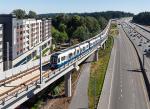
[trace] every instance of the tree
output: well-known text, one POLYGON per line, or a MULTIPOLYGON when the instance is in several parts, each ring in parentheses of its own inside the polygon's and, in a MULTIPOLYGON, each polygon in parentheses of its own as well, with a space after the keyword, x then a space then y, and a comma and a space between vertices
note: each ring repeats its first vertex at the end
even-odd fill
POLYGON ((88 35, 89 37, 89 32, 87 28, 82 26, 81 26, 77 28, 74 32, 72 37, 75 39, 79 39, 79 41, 83 41, 89 38, 88 35))
POLYGON ((32 11, 29 11, 28 16, 30 18, 37 18, 37 16, 36 12, 32 11))
POLYGON ((59 31, 64 32, 66 32, 66 25, 61 23, 59 26, 59 31))
POLYGON ((150 25, 150 12, 142 12, 138 14, 133 17, 133 22, 138 23, 144 25, 150 25))
POLYGON ((100 26, 102 30, 106 28, 105 27, 107 26, 108 21, 103 17, 99 17, 98 20, 100 26))
POLYGON ((68 36, 66 32, 60 32, 58 41, 61 43, 63 43, 68 40, 68 36))
POLYGON ((59 31, 54 28, 56 27, 52 27, 51 32, 52 32, 53 42, 53 43, 57 43, 59 38, 60 32, 59 31))
POLYGON ((26 17, 26 12, 24 10, 20 9, 15 9, 17 10, 13 10, 12 13, 13 14, 15 14, 18 19, 22 19, 26 17))
POLYGON ((52 26, 52 31, 53 43, 63 43, 68 40, 68 36, 66 32, 60 32, 56 29, 53 27, 52 26))
POLYGON ((99 22, 97 21, 98 20, 93 17, 85 17, 86 21, 85 19, 86 25, 86 26, 91 34, 94 35, 95 35, 95 33, 99 32, 100 28, 99 22))

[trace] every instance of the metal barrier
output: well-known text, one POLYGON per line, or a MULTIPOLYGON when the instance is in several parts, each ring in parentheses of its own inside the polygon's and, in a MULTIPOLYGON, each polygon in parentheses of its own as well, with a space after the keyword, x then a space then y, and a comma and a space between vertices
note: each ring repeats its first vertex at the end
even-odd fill
MULTIPOLYGON (((40 82, 40 75, 38 75, 16 86, 10 90, 9 90, 5 92, 0 95, 0 108, 14 108, 30 98, 31 97, 39 92, 58 79, 70 71, 74 69, 76 65, 78 65, 86 59, 97 50, 100 46, 104 44, 108 37, 107 38, 107 33, 108 33, 111 21, 109 21, 109 23, 106 28, 105 30, 106 30, 101 39, 100 43, 95 46, 94 48, 90 49, 81 55, 82 56, 77 57, 68 63, 58 69, 54 70, 55 71, 48 70, 44 72, 43 73, 43 84, 39 84, 40 82)), ((33 66, 27 65, 23 65, 19 67, 15 68, 5 72, 3 73, 8 73, 7 76, 5 74, 5 77, 7 77, 0 81, 0 85, 3 85, 4 83, 8 83, 18 78, 22 78, 21 77, 38 69, 39 69, 39 60, 34 61, 34 62, 33 66), (13 75, 14 73, 16 75, 13 75), (12 73, 13 70, 13 74, 12 73), (26 67, 28 68, 25 68, 26 67), (15 73, 16 72, 18 73, 15 73)), ((49 62, 50 56, 48 56, 43 59, 42 59, 44 64, 46 64, 49 62)), ((97 37, 99 36, 94 36, 97 37)))

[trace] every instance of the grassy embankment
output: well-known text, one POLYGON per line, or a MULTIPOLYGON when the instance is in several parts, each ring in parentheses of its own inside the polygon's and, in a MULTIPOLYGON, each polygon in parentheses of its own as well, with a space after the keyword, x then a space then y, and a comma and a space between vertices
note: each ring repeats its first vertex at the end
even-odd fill
POLYGON ((98 62, 93 62, 91 66, 91 71, 90 76, 89 87, 88 91, 89 99, 89 107, 90 109, 94 109, 94 104, 97 105, 102 89, 105 77, 106 72, 110 57, 111 52, 113 45, 113 36, 117 36, 118 33, 117 26, 116 24, 112 24, 111 27, 111 29, 109 33, 109 37, 107 42, 106 43, 106 49, 102 49, 102 47, 99 51, 99 58, 98 62))

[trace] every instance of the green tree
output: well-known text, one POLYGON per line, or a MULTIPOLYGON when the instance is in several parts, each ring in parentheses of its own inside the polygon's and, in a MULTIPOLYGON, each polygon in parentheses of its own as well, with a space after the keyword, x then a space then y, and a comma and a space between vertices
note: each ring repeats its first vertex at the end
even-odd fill
POLYGON ((22 19, 26 17, 26 12, 24 10, 20 9, 15 9, 17 10, 13 10, 12 13, 13 14, 15 14, 18 19, 22 19))
POLYGON ((28 16, 30 18, 37 18, 37 16, 36 12, 32 11, 29 11, 28 16))
POLYGON ((100 26, 102 30, 106 28, 105 27, 107 26, 108 21, 103 17, 99 17, 98 20, 100 26))
POLYGON ((58 41, 60 42, 58 43, 62 43, 63 41, 63 43, 68 40, 68 36, 66 32, 60 32, 58 41))
POLYGON ((60 33, 59 31, 54 28, 56 27, 52 27, 51 32, 52 32, 53 42, 54 43, 56 44, 58 41, 60 33))
POLYGON ((53 43, 63 43, 68 40, 68 36, 66 32, 60 32, 56 29, 53 27, 52 26, 52 31, 53 43))
POLYGON ((91 34, 94 36, 98 31, 99 33, 100 27, 100 26, 96 18, 92 17, 85 17, 86 21, 85 19, 86 25, 86 26, 91 34))
POLYGON ((138 14, 133 17, 133 22, 138 23, 144 25, 150 25, 150 12, 142 12, 138 14))
POLYGON ((75 39, 79 39, 79 41, 83 41, 89 38, 89 32, 87 28, 83 26, 81 26, 77 28, 74 32, 72 37, 75 39))
POLYGON ((64 32, 66 32, 66 27, 67 29, 66 25, 61 23, 59 26, 59 31, 64 32))

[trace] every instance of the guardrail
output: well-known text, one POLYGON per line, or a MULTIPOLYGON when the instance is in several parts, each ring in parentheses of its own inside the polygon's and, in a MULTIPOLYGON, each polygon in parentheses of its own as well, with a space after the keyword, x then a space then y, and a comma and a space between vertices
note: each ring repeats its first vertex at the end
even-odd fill
MULTIPOLYGON (((8 91, 5 92, 0 95, 0 108, 14 108, 21 104, 22 103, 27 100, 31 97, 39 92, 58 79, 67 73, 72 70, 78 65, 82 62, 92 54, 106 41, 108 37, 107 38, 107 33, 108 33, 111 21, 109 21, 108 25, 105 30, 105 33, 102 35, 105 36, 101 38, 101 42, 94 47, 95 48, 89 49, 89 50, 78 57, 77 57, 68 63, 58 69, 54 70, 55 71, 48 70, 44 72, 43 73, 43 84, 40 84, 39 86, 40 75, 38 75, 34 77, 29 80, 28 80, 23 83, 22 83, 8 91)), ((16 79, 21 77, 26 74, 36 70, 39 68, 39 61, 38 59, 34 65, 33 63, 34 67, 29 67, 25 70, 23 69, 19 70, 19 72, 18 74, 17 72, 15 76, 13 76, 11 75, 11 71, 6 71, 9 73, 7 80, 5 79, 0 81, 0 84, 8 83, 16 79), (20 71, 24 71, 22 72, 20 72, 20 71)), ((49 56, 44 58, 46 60, 42 59, 44 64, 47 64, 49 60, 50 57, 49 56)), ((21 67, 17 68, 11 70, 13 71, 16 71, 21 67)), ((94 37, 98 37, 100 35, 98 35, 94 37)), ((22 66, 25 67, 26 65, 22 66)), ((13 72, 14 75, 15 72, 13 72)))

